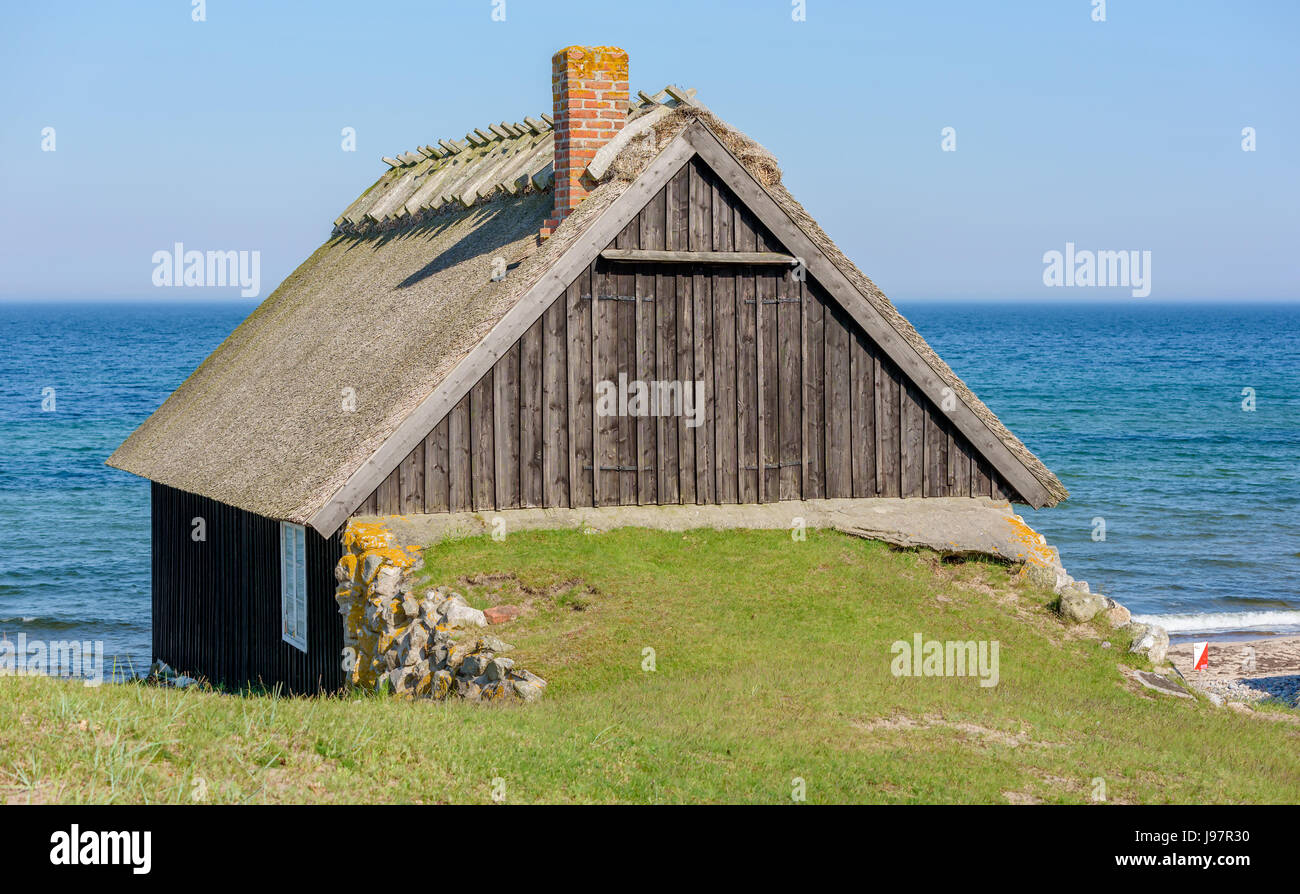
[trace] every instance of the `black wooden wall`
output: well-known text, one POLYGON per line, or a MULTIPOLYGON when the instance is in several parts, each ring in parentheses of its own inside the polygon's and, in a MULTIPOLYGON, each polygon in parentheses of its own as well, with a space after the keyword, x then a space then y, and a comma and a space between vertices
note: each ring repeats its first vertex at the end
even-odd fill
MULTIPOLYGON (((629 504, 766 502, 813 498, 985 496, 1025 502, 816 281, 797 281, 789 267, 628 263, 596 260, 356 510, 357 515, 629 504), (706 391, 705 423, 692 429, 680 418, 600 417, 593 412, 593 383, 622 374, 630 380, 703 380, 706 391)), ((690 251, 788 252, 698 157, 668 182, 608 248, 690 251)))
POLYGON ((152 654, 178 671, 231 687, 246 685, 281 686, 285 692, 304 694, 340 689, 343 683, 342 659, 343 631, 335 599, 334 567, 342 553, 341 532, 327 539, 306 527, 308 594, 308 649, 305 653, 281 639, 279 522, 153 482, 152 487, 152 654), (195 541, 192 536, 194 518, 206 520, 206 541, 195 541))

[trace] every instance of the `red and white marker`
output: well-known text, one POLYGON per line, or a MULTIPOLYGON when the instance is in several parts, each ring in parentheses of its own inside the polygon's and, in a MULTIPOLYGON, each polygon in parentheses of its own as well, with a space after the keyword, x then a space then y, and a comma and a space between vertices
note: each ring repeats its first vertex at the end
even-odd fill
POLYGON ((1208 642, 1193 643, 1193 670, 1203 670, 1208 668, 1208 642))

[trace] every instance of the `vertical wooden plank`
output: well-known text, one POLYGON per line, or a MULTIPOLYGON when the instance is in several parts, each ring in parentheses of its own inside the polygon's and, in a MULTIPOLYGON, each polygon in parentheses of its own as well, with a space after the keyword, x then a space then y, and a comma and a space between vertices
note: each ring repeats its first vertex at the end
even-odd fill
MULTIPOLYGON (((663 382, 677 382, 677 319, 676 276, 659 264, 655 275, 657 332, 656 358, 659 380, 663 382)), ((657 450, 659 461, 658 500, 661 504, 680 503, 678 433, 678 419, 669 408, 662 408, 656 425, 658 435, 657 450)))
POLYGON ((990 471, 985 461, 977 455, 973 453, 971 463, 972 476, 971 495, 979 497, 989 497, 993 494, 990 477, 990 471))
MULTIPOLYGON (((963 486, 958 480, 957 470, 961 462, 961 456, 960 435, 952 424, 945 422, 945 430, 947 441, 947 480, 948 492, 950 496, 966 496, 963 486)), ((968 487, 968 478, 965 486, 968 487)))
POLYGON ((570 501, 573 507, 594 506, 594 474, 591 468, 594 464, 593 424, 593 358, 591 277, 589 267, 566 290, 566 323, 570 355, 568 364, 569 450, 570 501))
POLYGON ((824 393, 825 377, 824 330, 823 321, 825 308, 820 291, 810 283, 805 283, 803 290, 805 297, 804 311, 805 315, 804 358, 805 362, 804 393, 805 482, 803 498, 817 499, 825 497, 825 414, 824 393))
POLYGON ((695 392, 694 382, 699 378, 695 365, 695 328, 698 321, 695 315, 693 281, 690 273, 680 273, 676 276, 678 372, 683 398, 683 412, 676 417, 678 439, 680 496, 683 503, 696 503, 698 490, 697 465, 697 443, 694 429, 687 424, 690 414, 685 411, 688 400, 694 402, 695 392))
POLYGON ((942 425, 945 438, 945 453, 946 461, 943 469, 947 488, 951 495, 957 496, 956 487, 956 454, 957 450, 955 429, 949 421, 945 418, 942 425))
POLYGON ((545 436, 543 426, 544 379, 543 358, 543 334, 546 312, 520 338, 519 359, 519 416, 518 420, 519 442, 519 504, 524 507, 538 507, 544 504, 544 473, 543 469, 545 436))
POLYGON ((971 496, 970 466, 971 462, 967 443, 961 435, 953 433, 950 451, 951 461, 953 472, 953 483, 952 492, 953 496, 971 496))
POLYGON ((826 406, 826 497, 831 498, 852 497, 851 416, 851 389, 850 322, 838 305, 830 304, 824 318, 826 379, 825 384, 826 406))
POLYGON ((691 421, 699 423, 693 427, 696 452, 696 498, 698 503, 715 503, 715 442, 716 428, 713 333, 713 314, 712 279, 702 268, 693 275, 695 353, 694 382, 688 392, 691 396, 691 421))
MULTIPOLYGON (((660 307, 658 265, 638 267, 636 278, 637 310, 637 377, 650 389, 659 377, 660 307)), ((664 472, 662 461, 662 431, 660 417, 653 414, 657 407, 646 407, 647 415, 638 420, 638 501, 644 505, 661 502, 661 485, 664 472)), ((638 215, 640 248, 652 250, 664 250, 666 235, 667 194, 665 186, 659 190, 638 215)))
POLYGON ((444 416, 424 440, 425 459, 425 511, 430 513, 447 512, 450 508, 449 477, 449 416, 444 416))
POLYGON ((570 425, 568 397, 569 393, 569 343, 566 323, 568 311, 566 290, 545 312, 544 321, 542 358, 543 370, 543 407, 542 426, 543 448, 543 505, 547 507, 570 507, 569 485, 571 468, 569 441, 570 425))
POLYGON ((923 440, 925 411, 924 406, 924 397, 910 381, 904 380, 902 393, 902 422, 901 453, 902 466, 901 487, 903 497, 916 497, 923 496, 924 445, 923 440))
POLYGON ((372 516, 378 514, 378 488, 369 494, 353 515, 363 515, 372 516))
POLYGON ((398 471, 394 470, 381 483, 378 488, 378 515, 392 515, 401 513, 401 506, 398 471))
MULTIPOLYGON (((715 437, 715 477, 714 490, 716 502, 735 503, 738 499, 738 453, 737 422, 738 402, 736 324, 736 276, 734 270, 720 270, 712 277, 711 288, 713 299, 713 345, 715 437)), ((730 216, 730 207, 723 207, 723 214, 730 216)))
POLYGON ((638 215, 639 235, 639 247, 648 250, 665 250, 668 229, 667 210, 668 187, 664 186, 654 195, 638 215))
MULTIPOLYGON (((760 408, 759 385, 757 287, 753 268, 739 266, 733 275, 736 283, 736 344, 738 502, 755 503, 760 501, 761 461, 758 449, 760 408)), ((753 225, 742 209, 738 208, 734 216, 734 237, 736 251, 756 251, 756 239, 753 225)))
MULTIPOLYGON (((677 358, 675 378, 680 382, 683 389, 692 388, 696 377, 694 349, 694 302, 692 282, 689 268, 679 266, 674 272, 676 340, 677 358)), ((687 163, 669 183, 669 248, 673 250, 688 250, 690 243, 690 179, 691 167, 687 163)), ((684 503, 696 503, 697 490, 695 439, 693 429, 688 427, 686 415, 673 416, 677 444, 679 487, 679 500, 684 503)))
POLYGON ((637 428, 637 499, 640 504, 656 504, 659 500, 659 478, 661 473, 658 457, 659 445, 657 407, 652 405, 658 370, 656 351, 658 332, 656 313, 658 302, 656 291, 656 275, 652 265, 638 265, 635 273, 636 315, 636 380, 642 383, 644 404, 635 420, 637 428))
MULTIPOLYGON (((738 497, 737 383, 736 342, 736 270, 715 268, 711 273, 710 292, 712 296, 713 348, 714 481, 713 487, 715 501, 722 503, 735 503, 738 497)), ((715 177, 711 179, 711 243, 715 251, 735 251, 734 224, 734 199, 727 187, 715 177)))
POLYGON ((448 447, 449 457, 448 486, 450 510, 454 512, 467 511, 474 507, 472 469, 472 453, 473 435, 470 420, 471 393, 462 398, 448 414, 448 447))
POLYGON ((934 406, 924 400, 923 451, 924 458, 923 475, 923 495, 930 497, 948 496, 949 489, 947 467, 947 447, 948 437, 943 425, 943 421, 934 406))
POLYGON ((994 472, 990 472, 991 490, 991 494, 995 499, 1004 500, 1011 500, 1011 490, 1003 478, 994 472))
MULTIPOLYGON (((714 440, 715 430, 713 360, 713 303, 710 271, 700 265, 692 270, 692 282, 694 317, 694 380, 699 385, 690 390, 694 417, 701 422, 692 429, 695 437, 696 499, 699 504, 715 502, 714 440), (694 406, 703 391, 703 407, 694 406)), ((694 251, 712 251, 712 205, 713 191, 708 172, 697 158, 692 162, 690 180, 690 249, 694 251)))
POLYGON ((685 251, 689 249, 690 164, 688 161, 673 177, 666 186, 666 219, 665 247, 669 250, 685 251))
POLYGON ((803 490, 803 470, 804 466, 802 404, 803 383, 802 330, 802 292, 791 268, 784 268, 773 274, 777 289, 777 311, 778 363, 779 462, 778 479, 780 500, 799 500, 803 490))
MULTIPOLYGON (((780 499, 780 385, 778 311, 778 280, 771 268, 762 267, 756 273, 756 307, 758 315, 758 332, 756 338, 759 366, 759 463, 761 467, 759 497, 762 502, 773 502, 780 499)), ((772 251, 773 244, 767 231, 756 221, 754 225, 757 251, 772 251)))
POLYGON ((738 202, 725 184, 715 177, 711 179, 712 195, 712 243, 714 251, 735 251, 734 225, 735 207, 738 202))
POLYGON ((593 378, 597 392, 594 422, 594 447, 595 495, 596 505, 618 505, 621 500, 619 465, 619 421, 617 399, 619 368, 619 328, 618 301, 614 300, 617 290, 617 276, 610 271, 611 264, 598 259, 592 267, 593 378))
POLYGON ((901 441, 901 419, 899 374, 896 368, 884 360, 877 353, 874 368, 878 409, 877 418, 877 461, 880 470, 879 479, 879 496, 900 497, 901 465, 899 449, 901 441))
POLYGON ((937 484, 935 480, 936 446, 935 442, 937 434, 933 418, 927 405, 923 402, 922 411, 922 452, 921 475, 922 479, 921 494, 928 497, 939 495, 935 492, 937 484))
POLYGON ((874 360, 864 334, 854 326, 851 334, 852 418, 852 488, 854 497, 873 497, 877 495, 875 413, 874 360))
POLYGON ((402 514, 418 514, 424 512, 424 476, 425 464, 424 445, 422 440, 398 466, 400 501, 402 514))
MULTIPOLYGON (((617 319, 617 361, 615 381, 619 386, 619 394, 626 393, 630 399, 632 384, 636 379, 637 361, 637 307, 636 294, 635 265, 615 264, 613 280, 618 301, 613 302, 617 319)), ((632 415, 630 401, 625 407, 620 399, 617 418, 618 466, 618 504, 623 505, 635 505, 638 501, 638 419, 632 415)), ((637 249, 639 240, 639 219, 633 218, 614 241, 617 248, 637 249)))
POLYGON ((520 508, 520 473, 522 465, 520 451, 520 342, 515 342, 495 364, 493 374, 494 447, 496 503, 498 509, 520 508))
POLYGON ((496 492, 495 479, 496 459, 494 447, 494 370, 489 370, 470 391, 470 420, 472 509, 487 510, 496 508, 496 492))

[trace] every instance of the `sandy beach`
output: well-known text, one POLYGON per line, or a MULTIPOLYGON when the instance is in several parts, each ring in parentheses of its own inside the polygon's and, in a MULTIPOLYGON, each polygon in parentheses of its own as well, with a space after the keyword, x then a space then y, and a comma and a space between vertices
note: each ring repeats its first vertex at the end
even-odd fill
POLYGON ((1171 643, 1167 658, 1191 685, 1227 700, 1253 702, 1272 697, 1279 699, 1292 706, 1300 706, 1300 636, 1281 636, 1235 642, 1209 641, 1208 668, 1201 670, 1192 670, 1192 642, 1171 643))

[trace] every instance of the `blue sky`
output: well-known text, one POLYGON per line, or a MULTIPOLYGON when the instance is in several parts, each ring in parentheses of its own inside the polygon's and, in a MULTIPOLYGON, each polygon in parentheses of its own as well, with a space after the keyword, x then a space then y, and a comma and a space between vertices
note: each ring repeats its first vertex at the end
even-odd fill
POLYGON ((379 158, 497 121, 550 110, 550 54, 568 44, 617 44, 630 51, 632 88, 653 92, 667 83, 697 88, 702 102, 778 155, 789 187, 844 250, 896 300, 1300 300, 1300 53, 1300 4, 1287 0, 1108 0, 1105 23, 1092 21, 1093 0, 846 2, 807 0, 805 22, 792 21, 790 1, 632 3, 505 0, 505 21, 493 21, 494 0, 386 4, 208 0, 205 22, 191 21, 191 0, 10 4, 0 34, 0 199, 0 298, 132 298, 176 301, 238 295, 236 291, 154 289, 152 254, 181 240, 188 248, 260 250, 264 296, 328 236, 332 219, 385 169, 379 158), (1152 252, 1152 297, 1129 299, 1127 289, 1053 290, 1042 285, 1043 254, 1070 242, 1081 248, 1152 252), (343 127, 356 128, 357 152, 341 151, 343 127), (957 152, 940 150, 944 127, 956 128, 957 152), (1256 128, 1257 151, 1242 152, 1242 128, 1256 128), (44 127, 55 127, 56 152, 41 151, 44 127))

